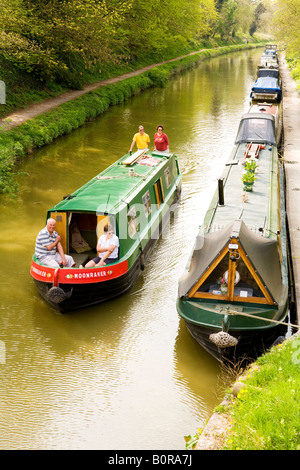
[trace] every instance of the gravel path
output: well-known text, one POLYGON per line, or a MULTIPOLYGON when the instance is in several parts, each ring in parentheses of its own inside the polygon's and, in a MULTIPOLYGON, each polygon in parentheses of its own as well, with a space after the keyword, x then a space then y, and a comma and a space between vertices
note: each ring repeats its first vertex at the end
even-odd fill
POLYGON ((186 57, 198 54, 209 49, 203 49, 198 51, 166 61, 150 65, 128 73, 105 80, 103 80, 87 85, 81 90, 68 91, 63 93, 57 97, 48 98, 37 104, 31 105, 23 109, 18 110, 6 116, 0 120, 0 125, 4 125, 5 130, 11 129, 37 116, 55 108, 64 103, 75 99, 89 92, 94 91, 101 87, 105 86, 136 76, 163 64, 174 62, 186 57))

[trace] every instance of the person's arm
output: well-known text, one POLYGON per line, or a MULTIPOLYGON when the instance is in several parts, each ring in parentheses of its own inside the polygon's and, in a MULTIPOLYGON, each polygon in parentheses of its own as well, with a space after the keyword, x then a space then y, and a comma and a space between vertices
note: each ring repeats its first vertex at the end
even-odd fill
POLYGON ((165 140, 167 145, 167 149, 169 149, 169 140, 167 135, 165 133, 165 140))
POLYGON ((46 249, 49 251, 50 251, 56 246, 60 243, 61 239, 61 238, 58 234, 54 242, 49 244, 50 245, 46 245, 46 249))
POLYGON ((131 144, 131 146, 129 150, 129 152, 131 152, 135 144, 136 140, 135 139, 135 135, 131 144))
POLYGON ((100 243, 98 243, 96 248, 99 253, 101 252, 102 253, 107 251, 111 253, 113 252, 116 247, 116 245, 111 245, 108 247, 102 247, 100 243))
POLYGON ((60 240, 57 244, 57 249, 62 259, 62 262, 65 267, 67 265, 67 261, 66 261, 63 248, 61 243, 60 240))
POLYGON ((102 258, 103 261, 111 255, 116 247, 116 245, 110 245, 109 247, 104 250, 106 250, 103 255, 102 258))
POLYGON ((116 247, 116 245, 110 245, 110 246, 106 248, 103 248, 99 251, 104 252, 104 253, 101 258, 99 262, 96 266, 103 266, 101 265, 105 264, 105 260, 109 257, 116 247))
POLYGON ((106 247, 102 247, 101 241, 100 237, 99 239, 96 247, 97 252, 104 252, 108 249, 106 247))

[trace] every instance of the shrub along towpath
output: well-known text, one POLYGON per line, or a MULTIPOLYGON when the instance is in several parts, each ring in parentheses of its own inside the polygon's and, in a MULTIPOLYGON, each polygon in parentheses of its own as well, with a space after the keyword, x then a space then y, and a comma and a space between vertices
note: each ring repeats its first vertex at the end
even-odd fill
POLYGON ((47 98, 40 103, 31 105, 24 109, 22 109, 8 115, 4 118, 0 120, 0 125, 5 125, 5 129, 8 130, 13 128, 37 116, 53 109, 62 104, 75 99, 85 94, 96 90, 101 87, 116 83, 129 78, 134 77, 161 65, 178 61, 186 57, 198 54, 210 49, 204 49, 182 56, 167 61, 149 65, 131 72, 126 73, 119 76, 104 80, 103 80, 84 86, 82 90, 74 90, 65 92, 57 97, 47 98))
POLYGON ((203 61, 218 56, 241 50, 262 47, 264 43, 255 42, 246 44, 237 44, 200 50, 159 63, 148 65, 142 68, 91 84, 86 85, 82 90, 68 91, 63 93, 57 97, 48 98, 40 102, 11 113, 0 120, 0 194, 8 193, 13 194, 19 189, 15 177, 18 170, 18 166, 33 150, 53 142, 56 138, 70 133, 85 123, 101 115, 111 106, 120 104, 134 95, 150 87, 164 87, 171 77, 198 66, 203 61))
POLYGON ((87 122, 101 115, 111 106, 120 104, 134 95, 141 92, 147 88, 156 87, 164 87, 170 78, 195 67, 205 60, 218 56, 241 50, 262 47, 264 43, 255 42, 251 43, 231 45, 199 50, 188 54, 158 63, 149 65, 127 73, 91 84, 87 84, 82 90, 67 91, 56 97, 52 97, 11 113, 0 120, 0 194, 8 193, 13 194, 19 189, 15 177, 18 170, 18 166, 33 150, 53 142, 56 138, 70 133, 87 122))
MULTIPOLYGON (((4 126, 4 130, 9 130, 33 118, 51 110, 59 106, 64 103, 74 100, 85 94, 105 86, 110 85, 141 74, 160 66, 166 64, 179 61, 182 59, 203 53, 207 51, 211 53, 217 50, 211 49, 202 49, 179 57, 162 62, 146 66, 131 72, 126 73, 119 76, 100 81, 84 86, 82 90, 74 90, 65 92, 57 97, 48 98, 39 103, 31 105, 24 109, 19 110, 8 115, 0 120, 0 126, 4 126)), ((231 48, 233 51, 242 48, 258 47, 262 44, 249 44, 246 46, 241 45, 229 46, 221 46, 217 48, 220 54, 223 49, 226 54, 231 48)))

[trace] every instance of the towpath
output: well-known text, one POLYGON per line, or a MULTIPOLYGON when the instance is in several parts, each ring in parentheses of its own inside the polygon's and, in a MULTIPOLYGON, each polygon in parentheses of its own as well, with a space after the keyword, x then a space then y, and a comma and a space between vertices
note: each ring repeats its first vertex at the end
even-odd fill
POLYGON ((0 120, 0 126, 4 125, 6 130, 11 129, 39 115, 51 110, 64 103, 75 99, 85 94, 96 90, 101 87, 105 86, 139 75, 158 66, 177 61, 186 57, 198 54, 209 49, 203 49, 162 62, 149 65, 131 72, 126 73, 122 75, 108 79, 99 81, 92 84, 85 85, 82 90, 67 91, 56 97, 48 98, 37 104, 31 105, 23 109, 20 109, 6 116, 0 120))
POLYGON ((300 109, 300 95, 296 88, 296 83, 292 78, 284 57, 282 55, 280 69, 282 81, 283 93, 283 117, 284 139, 284 153, 286 184, 286 206, 290 240, 292 261, 294 277, 298 325, 300 321, 300 203, 300 109))

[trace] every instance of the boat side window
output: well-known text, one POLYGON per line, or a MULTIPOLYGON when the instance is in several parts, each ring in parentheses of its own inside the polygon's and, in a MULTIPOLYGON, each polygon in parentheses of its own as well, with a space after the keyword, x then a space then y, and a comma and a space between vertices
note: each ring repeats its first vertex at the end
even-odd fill
POLYGON ((171 180, 170 169, 171 168, 167 167, 164 172, 165 176, 166 187, 167 189, 169 188, 171 184, 171 180))
POLYGON ((142 198, 144 209, 145 215, 147 219, 151 213, 152 207, 151 209, 151 204, 150 193, 148 189, 145 194, 142 197, 142 198))
POLYGON ((161 204, 164 200, 164 196, 162 182, 161 178, 155 182, 154 186, 156 198, 157 205, 159 208, 161 204))
POLYGON ((129 210, 127 214, 128 230, 129 236, 132 238, 139 229, 138 224, 136 210, 135 206, 132 206, 129 210))

